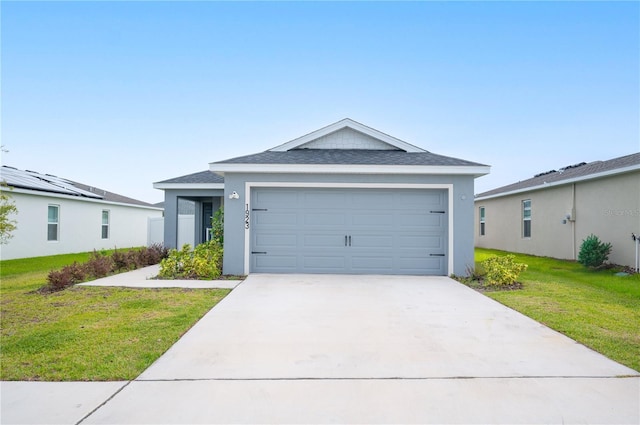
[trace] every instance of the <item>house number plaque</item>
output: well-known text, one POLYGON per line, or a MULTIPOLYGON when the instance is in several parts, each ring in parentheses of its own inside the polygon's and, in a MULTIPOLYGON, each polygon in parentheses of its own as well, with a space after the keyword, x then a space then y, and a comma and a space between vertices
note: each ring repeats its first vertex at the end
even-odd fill
POLYGON ((246 204, 245 211, 245 229, 249 229, 250 227, 250 213, 249 209, 248 204, 246 204))

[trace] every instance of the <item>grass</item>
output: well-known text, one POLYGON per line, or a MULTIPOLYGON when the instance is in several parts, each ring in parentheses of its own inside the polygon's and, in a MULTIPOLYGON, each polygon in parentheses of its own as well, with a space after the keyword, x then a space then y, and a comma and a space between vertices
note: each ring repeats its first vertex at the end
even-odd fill
POLYGON ((0 359, 0 380, 81 381, 133 380, 161 355, 202 316, 228 294, 229 290, 207 289, 147 289, 92 287, 76 287, 52 294, 42 294, 35 291, 44 285, 49 271, 77 261, 82 262, 89 258, 90 252, 19 260, 0 261, 0 333, 2 353, 0 359))
MULTIPOLYGON (((519 254, 515 254, 516 261, 528 264, 528 268, 519 278, 523 285, 522 290, 485 292, 487 296, 540 322, 603 354, 616 361, 640 372, 640 274, 625 276, 615 276, 616 269, 592 271, 575 262, 519 254)), ((482 261, 490 256, 508 254, 501 251, 482 249, 476 249, 476 262, 482 261)))

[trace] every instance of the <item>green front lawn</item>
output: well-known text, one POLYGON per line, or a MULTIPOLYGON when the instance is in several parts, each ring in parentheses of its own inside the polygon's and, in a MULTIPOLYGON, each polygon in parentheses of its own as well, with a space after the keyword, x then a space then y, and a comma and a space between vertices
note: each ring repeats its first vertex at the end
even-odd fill
POLYGON ((35 291, 44 285, 49 271, 77 261, 87 261, 90 253, 0 261, 0 335, 1 341, 0 380, 84 381, 101 380, 130 380, 135 378, 161 355, 202 316, 228 294, 229 290, 191 289, 143 289, 92 287, 76 287, 55 293, 43 294, 35 291))
MULTIPOLYGON (((517 254, 516 261, 528 264, 528 268, 519 279, 524 285, 523 290, 487 292, 485 294, 507 306, 516 310, 627 366, 640 372, 640 274, 625 276, 615 276, 616 270, 592 271, 575 262, 517 254)), ((506 255, 506 252, 477 248, 475 256, 476 262, 481 261, 493 255, 506 255)))

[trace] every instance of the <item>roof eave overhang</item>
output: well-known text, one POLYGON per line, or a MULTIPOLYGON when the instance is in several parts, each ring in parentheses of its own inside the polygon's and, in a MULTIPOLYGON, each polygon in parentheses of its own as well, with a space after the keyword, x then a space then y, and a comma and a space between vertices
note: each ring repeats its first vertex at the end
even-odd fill
POLYGON ((467 166, 442 166, 420 165, 371 165, 349 164, 231 164, 211 163, 210 171, 223 175, 228 172, 239 173, 266 173, 307 174, 367 174, 436 175, 470 175, 479 177, 490 173, 490 167, 481 165, 467 166))
POLYGON ((45 197, 63 199, 93 203, 122 206, 133 208, 151 210, 162 211, 165 209, 150 205, 142 205, 123 202, 119 202, 96 198, 92 198, 75 195, 71 195, 53 192, 33 190, 15 187, 10 187, 10 193, 17 193, 45 197))
POLYGON ((554 182, 518 189, 486 196, 480 196, 475 198, 475 201, 481 201, 523 193, 541 190, 575 183, 585 181, 611 176, 627 173, 640 170, 640 164, 601 172, 554 182))
POLYGON ((195 189, 217 189, 224 190, 224 183, 164 183, 160 182, 158 183, 154 183, 153 186, 155 189, 168 190, 195 189))

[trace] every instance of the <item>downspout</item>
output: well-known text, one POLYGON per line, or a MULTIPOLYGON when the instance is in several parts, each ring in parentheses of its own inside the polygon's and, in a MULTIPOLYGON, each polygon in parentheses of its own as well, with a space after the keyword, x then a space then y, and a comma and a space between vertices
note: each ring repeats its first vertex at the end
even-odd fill
POLYGON ((575 183, 572 183, 572 192, 571 211, 571 215, 572 237, 572 257, 574 261, 577 259, 576 254, 576 212, 575 183))

